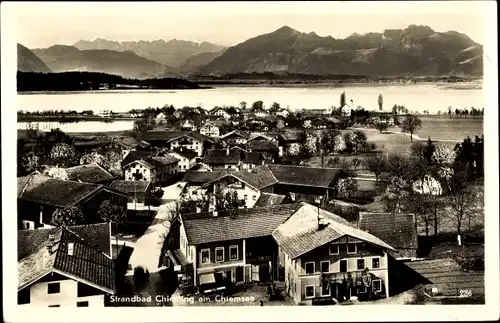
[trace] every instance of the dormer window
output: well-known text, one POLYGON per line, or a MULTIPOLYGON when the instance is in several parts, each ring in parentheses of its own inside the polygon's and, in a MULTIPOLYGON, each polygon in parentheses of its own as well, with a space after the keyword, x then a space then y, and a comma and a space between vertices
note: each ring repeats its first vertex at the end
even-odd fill
POLYGON ((329 254, 332 255, 338 255, 339 253, 339 245, 337 244, 330 244, 329 249, 329 254))
POLYGON ((347 253, 349 254, 353 254, 357 253, 357 245, 354 243, 348 243, 347 246, 347 253))

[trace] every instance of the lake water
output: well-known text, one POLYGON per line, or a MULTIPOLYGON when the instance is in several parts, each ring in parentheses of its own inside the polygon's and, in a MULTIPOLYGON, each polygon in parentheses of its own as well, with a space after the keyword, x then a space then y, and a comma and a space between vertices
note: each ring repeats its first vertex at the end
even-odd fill
POLYGON ((129 130, 133 129, 133 121, 125 121, 121 120, 119 121, 108 122, 92 121, 83 121, 68 123, 70 122, 63 122, 65 123, 49 121, 51 122, 30 122, 32 123, 22 122, 17 122, 17 129, 27 129, 29 123, 31 127, 39 128, 37 129, 39 130, 48 132, 52 129, 60 128, 64 132, 107 132, 129 130))
MULTIPOLYGON (((435 113, 440 110, 447 111, 448 107, 463 109, 472 107, 483 108, 485 104, 484 90, 476 88, 469 88, 459 89, 452 84, 447 86, 427 84, 398 85, 365 84, 357 85, 333 85, 277 86, 223 86, 210 89, 188 90, 145 90, 123 91, 109 91, 49 94, 43 93, 17 95, 17 109, 27 111, 58 110, 74 110, 80 112, 84 110, 111 110, 117 112, 127 112, 133 109, 142 109, 150 107, 161 107, 167 104, 171 104, 178 108, 185 106, 201 106, 206 109, 211 109, 215 106, 232 105, 238 106, 241 101, 245 101, 249 106, 254 102, 259 100, 263 101, 265 106, 269 106, 274 102, 278 102, 283 107, 288 107, 293 110, 326 108, 332 106, 339 106, 340 94, 345 91, 348 103, 352 98, 354 107, 361 106, 369 110, 373 109, 378 110, 377 99, 379 94, 383 94, 384 104, 384 110, 390 111, 394 104, 403 105, 411 111, 422 111, 427 110, 431 113, 435 113)), ((93 127, 90 131, 123 130, 132 128, 132 124, 129 120, 110 123, 88 122, 81 122, 74 124, 61 124, 67 129, 78 129, 73 131, 83 131, 87 128, 93 127)), ((47 123, 46 127, 54 126, 47 123)))

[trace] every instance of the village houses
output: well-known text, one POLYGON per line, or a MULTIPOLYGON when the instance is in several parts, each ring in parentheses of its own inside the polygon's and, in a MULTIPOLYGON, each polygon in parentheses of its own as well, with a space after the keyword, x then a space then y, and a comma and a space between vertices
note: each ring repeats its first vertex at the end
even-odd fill
POLYGON ((170 151, 160 153, 158 156, 162 155, 166 155, 171 156, 179 160, 178 165, 178 172, 185 172, 195 165, 196 161, 197 154, 194 150, 187 149, 181 146, 170 151))
POLYGON ((104 307, 107 303, 107 297, 116 293, 116 277, 115 264, 111 256, 111 243, 110 239, 111 227, 109 223, 94 224, 33 230, 18 230, 18 293, 18 305, 25 307, 29 306, 44 307, 104 307))
POLYGON ((222 107, 216 107, 208 112, 212 116, 216 116, 221 117, 227 120, 230 118, 230 114, 222 107))
POLYGON ((131 181, 161 182, 164 180, 170 175, 178 173, 178 166, 179 160, 176 158, 171 156, 159 157, 153 157, 147 152, 132 151, 124 159, 121 164, 124 171, 124 180, 131 181))
POLYGON ((216 138, 220 136, 220 129, 218 125, 216 123, 212 122, 207 122, 201 127, 200 128, 200 133, 203 135, 211 137, 216 138))

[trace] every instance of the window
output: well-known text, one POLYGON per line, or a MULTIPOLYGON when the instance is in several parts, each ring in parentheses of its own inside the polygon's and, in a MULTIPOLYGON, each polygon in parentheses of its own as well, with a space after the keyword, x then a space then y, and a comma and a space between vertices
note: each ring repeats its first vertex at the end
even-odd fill
POLYGON ((377 256, 376 258, 372 258, 372 267, 373 269, 380 268, 380 260, 377 256))
POLYGON ((321 296, 329 296, 331 295, 330 284, 325 282, 323 282, 321 286, 321 296))
POLYGON ((362 270, 365 269, 365 260, 363 259, 357 259, 357 268, 358 270, 362 270))
POLYGON ((305 297, 308 298, 314 298, 315 296, 315 286, 306 286, 305 289, 305 297))
POLYGON ((380 292, 382 291, 382 287, 381 280, 379 279, 377 280, 373 280, 372 283, 372 290, 375 292, 380 292))
POLYGON ((357 251, 357 245, 353 243, 348 243, 347 246, 347 253, 350 254, 355 254, 357 251))
POLYGON ((330 261, 321 261, 321 272, 325 273, 329 273, 330 271, 330 261))
POLYGON ((89 302, 87 301, 83 301, 81 302, 77 302, 77 307, 87 307, 89 306, 89 302))
POLYGON ((230 254, 230 260, 238 260, 238 246, 236 245, 232 245, 234 246, 230 246, 229 250, 230 254))
POLYGON ((202 249, 201 252, 201 263, 203 264, 210 263, 210 250, 208 249, 202 249))
POLYGON ((49 283, 48 286, 48 294, 53 294, 60 293, 60 283, 49 283))
POLYGON ((367 287, 363 284, 364 285, 357 286, 357 289, 358 293, 364 294, 362 293, 367 293, 367 287))
POLYGON ((217 247, 215 250, 216 262, 223 262, 224 260, 224 248, 222 247, 217 247))
POLYGON ((344 273, 347 272, 347 260, 340 260, 339 265, 339 271, 344 273))
POLYGON ((313 262, 306 262, 305 264, 305 268, 306 274, 313 274, 315 271, 315 263, 313 262))
POLYGON ((338 255, 339 253, 339 245, 337 244, 330 244, 329 253, 331 255, 338 255))
POLYGON ((244 189, 245 189, 245 183, 241 183, 241 188, 244 189))
POLYGON ((60 307, 60 305, 56 304, 55 305, 51 305, 47 306, 50 308, 51 307, 60 307))
POLYGON ((29 287, 23 289, 18 292, 18 303, 19 305, 24 304, 29 304, 30 302, 30 289, 29 287))
POLYGON ((255 195, 253 195, 253 201, 256 201, 257 200, 257 196, 255 195))
POLYGON ((244 195, 244 200, 247 201, 248 196, 246 195, 244 195))

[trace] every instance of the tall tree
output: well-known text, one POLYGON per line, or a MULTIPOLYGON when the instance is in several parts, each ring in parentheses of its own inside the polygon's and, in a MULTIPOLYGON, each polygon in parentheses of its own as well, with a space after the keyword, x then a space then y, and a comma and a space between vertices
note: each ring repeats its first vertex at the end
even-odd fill
POLYGON ((414 114, 407 114, 403 119, 401 123, 401 126, 402 132, 406 133, 410 133, 410 136, 412 142, 413 140, 413 134, 419 131, 422 127, 422 122, 418 115, 414 114))
POLYGON ((55 144, 52 148, 50 154, 50 158, 54 160, 58 166, 65 167, 71 166, 77 163, 75 159, 76 155, 76 152, 73 146, 63 142, 55 144))
POLYGON ((345 92, 342 92, 340 96, 340 107, 342 108, 346 103, 346 96, 345 92))
POLYGON ((243 101, 241 101, 239 105, 241 110, 246 110, 247 106, 247 102, 243 101))
POLYGON ((352 178, 350 177, 345 177, 347 178, 342 178, 338 180, 337 185, 337 192, 339 197, 342 198, 349 199, 356 194, 358 190, 358 186, 356 181, 352 178))
POLYGON ((258 100, 260 101, 255 101, 252 105, 251 111, 254 112, 260 111, 263 110, 263 101, 258 100))
POLYGON ((376 181, 378 184, 379 176, 386 170, 387 166, 387 160, 384 155, 379 154, 375 154, 377 155, 369 155, 365 157, 364 156, 363 163, 368 170, 374 173, 376 178, 376 181))
POLYGON ((115 227, 115 232, 116 244, 118 247, 118 237, 119 225, 127 221, 127 214, 125 209, 121 206, 115 204, 108 200, 104 200, 101 204, 98 211, 98 215, 103 221, 112 223, 115 227))
POLYGON ((375 128, 381 133, 387 131, 388 127, 388 123, 383 121, 380 121, 375 123, 375 128))
POLYGON ((380 111, 384 110, 383 109, 383 95, 381 94, 379 94, 378 99, 378 106, 380 111))
POLYGON ((81 209, 75 206, 73 206, 66 208, 59 208, 55 210, 52 216, 51 224, 55 226, 68 226, 84 224, 85 222, 85 217, 81 209))
POLYGON ((269 112, 273 113, 278 112, 281 108, 280 104, 276 102, 274 102, 271 106, 269 110, 269 112))
POLYGON ((386 207, 386 212, 396 212, 400 213, 403 209, 404 202, 408 195, 411 189, 409 183, 404 178, 397 176, 393 176, 390 180, 382 197, 386 207))

